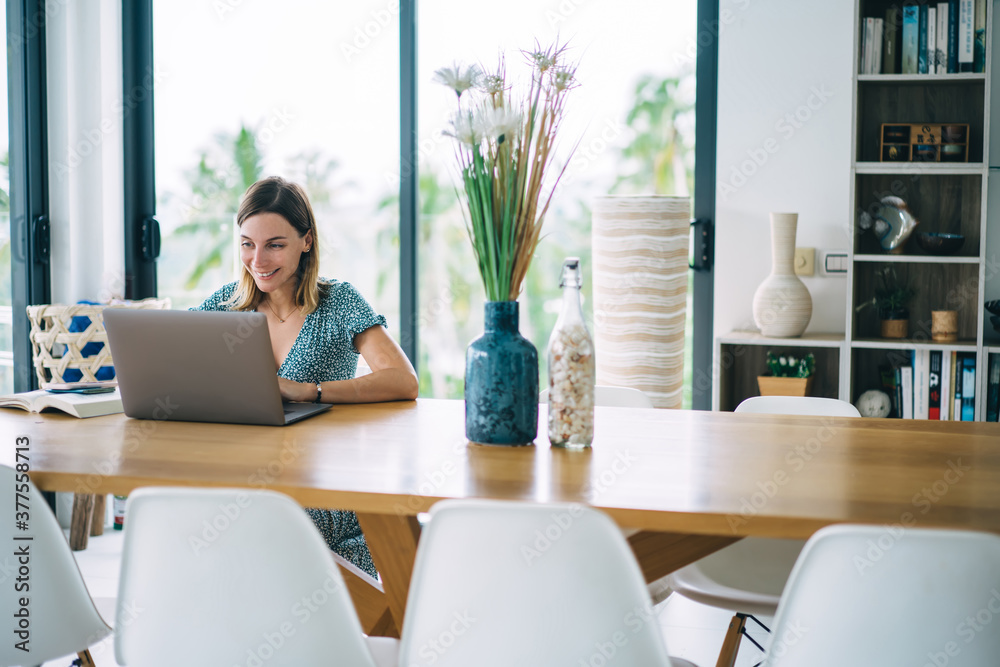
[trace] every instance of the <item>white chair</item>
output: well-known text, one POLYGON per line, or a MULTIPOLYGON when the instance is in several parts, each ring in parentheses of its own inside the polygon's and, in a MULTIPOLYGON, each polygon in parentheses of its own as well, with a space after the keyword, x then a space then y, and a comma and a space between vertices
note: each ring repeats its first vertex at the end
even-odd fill
POLYGON ((7 627, 4 640, 0 645, 0 665, 40 665, 45 662, 77 653, 84 664, 92 664, 88 648, 110 634, 111 630, 95 608, 63 532, 42 495, 26 475, 6 466, 0 466, 0 490, 6 500, 0 533, 5 553, 0 558, 4 581, 0 598, 0 613, 7 627), (29 651, 23 651, 16 647, 22 640, 29 651), (27 529, 19 529, 18 520, 26 521, 27 529), (21 629, 22 617, 27 627, 21 629), (26 606, 21 604, 24 598, 28 601, 26 606), (28 586, 19 591, 18 585, 28 586), (23 518, 16 514, 23 511, 23 518))
POLYGON ((860 413, 856 407, 848 402, 836 399, 815 397, 763 396, 758 396, 745 399, 736 407, 735 412, 742 413, 775 414, 811 416, 856 417, 861 417, 860 413))
POLYGON ((577 504, 541 504, 481 500, 441 501, 432 508, 432 518, 419 542, 400 643, 400 665, 447 667, 533 665, 580 665, 613 664, 622 667, 653 667, 691 663, 669 659, 636 559, 613 521, 599 511, 577 504))
POLYGON ((398 640, 364 636, 345 584, 323 540, 302 508, 288 497, 275 492, 228 489, 146 488, 134 492, 129 498, 121 568, 115 641, 117 663, 141 667, 208 666, 262 664, 268 667, 331 664, 371 667, 396 664, 398 640), (126 618, 126 609, 140 610, 126 618))
MULTIPOLYGON (((739 541, 670 574, 666 580, 668 587, 679 594, 701 603, 742 613, 734 616, 720 654, 720 664, 734 665, 745 620, 743 614, 773 616, 790 573, 805 543, 801 540, 750 538, 739 541)), ((811 397, 762 396, 745 399, 734 412, 780 414, 825 417, 860 417, 858 410, 850 403, 836 399, 811 397)))
POLYGON ((933 665, 953 667, 1000 665, 1000 536, 967 531, 927 529, 898 526, 835 525, 817 531, 807 543, 791 575, 779 606, 766 665, 770 667, 833 667, 848 664, 859 667, 895 665, 933 665))
MULTIPOLYGON (((625 387, 620 387, 605 385, 595 385, 595 405, 610 407, 627 407, 650 408, 654 407, 652 400, 641 390, 625 387)), ((548 400, 549 388, 539 391, 539 402, 545 404, 548 400)))

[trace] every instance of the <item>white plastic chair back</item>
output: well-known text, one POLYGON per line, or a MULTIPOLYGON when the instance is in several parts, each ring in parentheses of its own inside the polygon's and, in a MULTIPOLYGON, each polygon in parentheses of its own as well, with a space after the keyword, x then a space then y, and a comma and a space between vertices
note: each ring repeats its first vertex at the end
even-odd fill
POLYGON ((838 525, 819 530, 808 542, 792 572, 775 620, 772 644, 765 664, 771 667, 806 665, 810 667, 912 665, 936 665, 952 667, 1000 665, 1000 537, 992 534, 916 528, 838 525))
POLYGON ((574 665, 613 664, 620 667, 654 667, 670 664, 658 623, 635 558, 613 522, 600 512, 579 504, 543 504, 477 500, 441 501, 432 508, 430 524, 421 537, 412 578, 400 647, 400 665, 447 667, 510 667, 514 665, 574 665))
POLYGON ((745 399, 736 407, 735 412, 740 413, 753 413, 814 416, 852 417, 861 417, 860 413, 855 406, 848 402, 837 399, 813 397, 765 396, 758 396, 745 399))
MULTIPOLYGON (((688 598, 712 606, 758 615, 773 616, 789 575, 805 543, 801 540, 748 537, 697 561, 669 575, 667 581, 669 587, 688 598)), ((748 398, 739 404, 734 412, 798 415, 860 417, 859 411, 850 403, 836 399, 808 397, 763 396, 748 398)))
MULTIPOLYGON (((645 393, 640 390, 632 388, 603 385, 595 385, 595 405, 609 407, 625 407, 654 408, 653 402, 645 393)), ((548 387, 539 393, 539 403, 547 403, 549 391, 548 387)))
POLYGON ((371 667, 375 665, 341 575, 330 556, 329 549, 302 508, 286 496, 275 492, 226 489, 144 488, 134 492, 128 500, 116 623, 115 651, 118 664, 140 667, 216 667, 224 665, 260 665, 271 667, 331 664, 371 667))
POLYGON ((3 581, 0 610, 5 626, 4 640, 0 644, 0 665, 35 665, 83 651, 110 634, 111 630, 96 610, 62 530, 42 495, 33 484, 10 467, 0 465, 0 491, 3 495, 5 508, 0 524, 0 535, 4 548, 0 561, 0 577, 3 581), (26 639, 27 653, 16 646, 26 639), (17 526, 22 519, 28 527, 23 530, 17 526), (26 607, 20 604, 22 598, 29 600, 26 607), (22 511, 25 516, 19 517, 15 514, 22 511))

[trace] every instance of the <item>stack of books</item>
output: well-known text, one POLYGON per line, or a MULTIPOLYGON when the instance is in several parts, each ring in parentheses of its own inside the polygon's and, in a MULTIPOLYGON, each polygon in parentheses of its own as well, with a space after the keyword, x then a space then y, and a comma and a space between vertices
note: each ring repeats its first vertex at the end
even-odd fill
MULTIPOLYGON (((893 366, 884 365, 881 369, 882 386, 892 399, 893 410, 890 416, 909 419, 973 421, 975 417, 977 374, 975 353, 927 349, 909 351, 909 362, 893 366)), ((1000 355, 995 355, 997 378, 1000 383, 1000 355)))
POLYGON ((861 17, 860 26, 859 74, 940 74, 970 72, 981 73, 985 71, 987 0, 949 0, 942 2, 894 6, 885 10, 884 16, 861 17))

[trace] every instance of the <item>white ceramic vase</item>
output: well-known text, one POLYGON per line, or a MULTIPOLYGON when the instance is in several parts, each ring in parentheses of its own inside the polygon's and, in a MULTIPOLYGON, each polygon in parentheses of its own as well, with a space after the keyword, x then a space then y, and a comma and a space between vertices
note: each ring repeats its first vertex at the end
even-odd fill
POLYGON ((774 337, 798 337, 804 332, 811 318, 812 303, 809 291, 794 272, 794 259, 798 213, 772 213, 770 214, 771 222, 772 254, 772 272, 758 288, 753 298, 753 314, 755 322, 763 335, 774 337))

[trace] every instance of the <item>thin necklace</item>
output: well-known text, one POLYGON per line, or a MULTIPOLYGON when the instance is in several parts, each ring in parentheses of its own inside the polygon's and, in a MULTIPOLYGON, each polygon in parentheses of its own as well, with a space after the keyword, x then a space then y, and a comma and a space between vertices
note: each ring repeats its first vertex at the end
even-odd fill
POLYGON ((272 313, 278 319, 279 323, 284 323, 288 317, 298 309, 298 307, 293 307, 293 310, 291 311, 283 318, 275 311, 268 301, 266 301, 265 304, 272 313))

